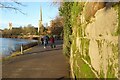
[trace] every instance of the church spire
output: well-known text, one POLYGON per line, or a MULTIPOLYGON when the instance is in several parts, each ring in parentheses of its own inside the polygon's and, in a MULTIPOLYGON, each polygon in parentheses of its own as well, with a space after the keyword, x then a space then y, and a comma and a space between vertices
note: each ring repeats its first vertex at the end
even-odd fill
POLYGON ((42 7, 40 5, 40 19, 42 22, 42 7))
POLYGON ((39 34, 43 33, 43 29, 42 20, 42 7, 40 5, 40 18, 38 28, 38 33, 41 33, 39 34))

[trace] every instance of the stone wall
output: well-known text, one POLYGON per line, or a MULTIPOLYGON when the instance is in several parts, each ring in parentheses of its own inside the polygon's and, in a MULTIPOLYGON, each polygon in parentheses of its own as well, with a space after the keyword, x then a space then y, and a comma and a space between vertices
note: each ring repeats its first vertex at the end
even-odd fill
MULTIPOLYGON (((111 7, 107 8, 103 6, 102 6, 96 10, 96 8, 94 14, 92 14, 91 19, 89 15, 87 18, 89 17, 89 22, 88 19, 86 21, 86 16, 85 9, 88 4, 85 4, 83 10, 82 14, 78 16, 76 24, 77 23, 81 25, 78 27, 75 25, 73 25, 72 29, 73 31, 71 37, 72 42, 71 46, 70 57, 71 71, 73 79, 74 78, 117 78, 118 76, 118 33, 117 35, 118 27, 118 7, 111 7)), ((87 10, 89 10, 88 8, 87 10)))

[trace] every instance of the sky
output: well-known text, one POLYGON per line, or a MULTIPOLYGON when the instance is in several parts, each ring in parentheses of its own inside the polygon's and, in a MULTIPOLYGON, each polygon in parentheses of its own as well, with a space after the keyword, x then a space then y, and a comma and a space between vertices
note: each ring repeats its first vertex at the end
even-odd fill
MULTIPOLYGON (((42 14, 43 24, 44 26, 47 22, 49 26, 50 21, 55 18, 55 17, 59 15, 58 7, 60 6, 55 5, 51 2, 20 2, 25 5, 27 6, 20 6, 19 4, 19 6, 13 3, 12 4, 16 6, 14 7, 20 8, 18 9, 22 9, 20 10, 26 14, 26 15, 23 14, 17 11, 17 12, 13 10, 9 9, 0 9, 0 29, 4 29, 9 27, 8 26, 9 22, 11 22, 13 26, 14 27, 27 26, 28 24, 32 24, 33 26, 38 27, 38 22, 40 19, 40 5, 42 8, 42 14)), ((7 2, 9 3, 11 4, 11 2, 7 2)))

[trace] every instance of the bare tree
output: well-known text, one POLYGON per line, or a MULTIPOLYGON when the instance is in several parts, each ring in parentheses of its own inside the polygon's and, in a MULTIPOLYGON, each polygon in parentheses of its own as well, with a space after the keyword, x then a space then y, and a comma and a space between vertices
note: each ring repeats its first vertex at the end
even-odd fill
POLYGON ((17 13, 17 11, 25 15, 24 11, 23 13, 22 10, 17 7, 16 6, 16 5, 21 6, 25 6, 23 7, 27 6, 23 4, 22 3, 15 0, 10 0, 10 2, 6 2, 2 1, 4 2, 0 1, 0 8, 4 9, 8 9, 15 10, 17 13), (10 3, 13 2, 15 4, 10 3))

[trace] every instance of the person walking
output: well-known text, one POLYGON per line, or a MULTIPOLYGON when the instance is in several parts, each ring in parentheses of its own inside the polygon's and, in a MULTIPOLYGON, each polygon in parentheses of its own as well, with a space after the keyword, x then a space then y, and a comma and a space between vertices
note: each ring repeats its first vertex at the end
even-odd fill
POLYGON ((47 34, 46 36, 47 40, 47 44, 48 44, 49 38, 47 34))
POLYGON ((55 48, 55 40, 53 36, 51 36, 50 39, 50 44, 51 48, 55 48))
POLYGON ((44 44, 44 40, 42 36, 41 38, 41 44, 43 45, 44 44))
POLYGON ((47 44, 47 37, 45 35, 43 38, 44 48, 46 48, 47 44))

